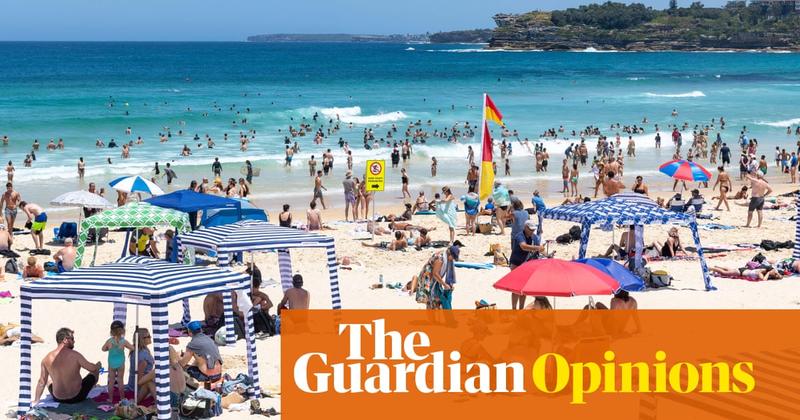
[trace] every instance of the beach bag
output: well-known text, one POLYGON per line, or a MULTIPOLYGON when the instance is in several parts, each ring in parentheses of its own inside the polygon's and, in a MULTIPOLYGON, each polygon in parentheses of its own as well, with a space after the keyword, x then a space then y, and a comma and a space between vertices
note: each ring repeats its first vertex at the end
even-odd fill
POLYGON ((650 273, 649 283, 647 283, 647 287, 656 288, 667 287, 671 285, 672 278, 666 271, 662 270, 657 270, 650 273))
POLYGON ((575 225, 569 229, 569 235, 571 236, 572 240, 580 240, 582 231, 580 226, 575 225))
POLYGON ((477 224, 479 233, 484 234, 490 234, 492 231, 492 227, 491 223, 479 223, 478 226, 477 224))
POLYGON ((6 261, 5 268, 6 273, 14 274, 18 274, 21 272, 20 271, 16 258, 11 258, 6 261))
POLYGON ((776 249, 777 249, 777 245, 775 241, 767 239, 761 241, 760 246, 760 247, 766 251, 772 251, 776 249))
POLYGON ((568 244, 572 242, 573 238, 571 234, 570 235, 569 233, 560 235, 556 238, 556 242, 559 244, 568 244))
POLYGON ((215 409, 216 401, 210 399, 198 398, 192 395, 183 396, 179 406, 180 415, 185 418, 208 418, 216 416, 215 409))

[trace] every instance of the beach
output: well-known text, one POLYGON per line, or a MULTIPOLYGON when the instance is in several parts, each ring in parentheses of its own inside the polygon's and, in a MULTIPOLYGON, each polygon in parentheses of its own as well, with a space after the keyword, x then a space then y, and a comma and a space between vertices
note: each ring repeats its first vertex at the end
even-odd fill
MULTIPOLYGON (((324 212, 323 217, 333 228, 322 232, 335 238, 338 257, 348 256, 355 262, 350 270, 340 269, 339 278, 343 309, 424 309, 408 293, 386 288, 372 289, 382 274, 385 284, 406 283, 418 272, 433 250, 397 252, 364 247, 360 244, 367 241, 353 238, 354 223, 341 223, 343 208, 335 207, 324 212)), ((753 282, 711 277, 718 291, 705 291, 698 261, 650 262, 650 269, 665 269, 674 279, 672 287, 633 294, 641 309, 798 309, 800 286, 794 277, 776 281, 753 282)), ((43 336, 45 343, 33 345, 33 360, 38 361, 52 348, 55 330, 64 325, 76 329, 76 349, 82 351, 90 361, 106 359, 100 348, 107 336, 107 325, 111 319, 111 305, 85 302, 48 301, 34 305, 33 332, 43 336)), ((712 211, 715 223, 738 227, 730 230, 700 231, 703 245, 746 243, 757 243, 764 239, 783 241, 794 240, 794 222, 787 220, 796 213, 794 207, 766 212, 764 224, 760 229, 742 227, 746 216, 746 208, 732 203, 732 212, 712 211)), ((492 284, 509 271, 507 267, 498 267, 491 270, 458 269, 453 301, 454 309, 473 309, 477 300, 496 303, 498 309, 510 309, 510 294, 492 288, 492 284)), ((327 309, 331 306, 329 285, 323 250, 294 250, 293 269, 305 277, 305 287, 311 292, 311 309, 327 309)), ((262 406, 280 408, 280 335, 256 341, 262 388, 277 398, 262 399, 262 406)), ((510 237, 497 235, 463 236, 463 227, 456 238, 464 244, 460 259, 470 262, 491 262, 493 258, 485 256, 491 244, 499 243, 508 256, 510 237)), ((276 254, 257 254, 253 255, 267 285, 261 289, 275 302, 279 302, 282 296, 276 254)), ((753 250, 708 255, 708 265, 740 267, 758 251, 753 250)), ((234 347, 221 347, 227 370, 246 370, 244 341, 239 341, 234 347)), ((114 231, 110 236, 114 242, 100 245, 97 263, 113 261, 120 253, 124 233, 114 231)), ((612 233, 593 229, 587 255, 591 256, 603 253, 612 241, 612 233)), ((428 227, 437 227, 430 234, 434 240, 447 240, 447 227, 434 216, 414 216, 413 223, 428 227)), ((18 347, 3 347, 0 352, 6 362, 2 373, 15 378, 19 355, 18 347)), ((0 385, 0 396, 5 408, 15 405, 17 380, 7 380, 0 385)), ((568 230, 572 223, 545 220, 543 239, 552 239, 568 230)), ((587 302, 587 297, 555 298, 554 305, 559 309, 581 309, 587 302)), ((16 300, 0 306, 0 320, 16 322, 19 318, 19 304, 16 300)), ((664 240, 669 225, 645 226, 645 243, 664 240)), ((552 245, 556 258, 571 259, 577 256, 577 242, 567 245, 552 245)), ((21 279, 8 273, 0 288, 17 296, 21 279)), ((791 256, 791 249, 763 253, 772 261, 791 256)), ((793 191, 795 187, 774 179, 775 194, 793 191)), ((549 206, 559 205, 563 198, 552 192, 545 197, 549 206)), ((688 229, 682 228, 679 232, 684 247, 692 243, 688 229)), ((14 249, 31 246, 29 236, 19 237, 14 249)), ((660 189, 651 187, 651 195, 668 196, 669 184, 660 189)), ((180 317, 181 305, 170 306, 170 315, 174 322, 180 317)), ((140 325, 149 326, 150 313, 144 309, 140 314, 140 325)), ((194 299, 191 306, 194 314, 202 314, 201 300, 194 299)), ((379 207, 379 214, 399 210, 396 206, 379 207)), ((595 301, 608 304, 609 296, 592 296, 595 301)), ((224 418, 239 418, 241 413, 226 413, 224 418)), ((624 230, 615 229, 614 242, 624 230)), ((129 311, 129 323, 135 317, 132 307, 129 311)), ((782 202, 793 203, 792 198, 779 198, 782 202)), ((269 217, 274 221, 278 214, 272 211, 269 217)), ((528 198, 530 193, 518 193, 521 197, 528 198)), ((47 246, 55 252, 58 246, 47 246)), ((296 210, 295 218, 303 214, 296 210)), ((375 240, 387 240, 387 235, 375 240)))
MULTIPOLYGON (((744 228, 748 202, 730 200, 731 211, 715 211, 717 191, 687 181, 690 190, 698 187, 712 220, 699 220, 702 245, 714 248, 795 240, 796 198, 780 196, 798 190, 774 165, 774 148, 796 150, 798 123, 794 94, 800 87, 798 54, 753 54, 672 53, 632 54, 484 52, 469 46, 439 46, 409 50, 400 45, 305 46, 177 43, 173 45, 77 44, 20 46, 14 43, 0 46, 9 59, 0 84, 9 93, 0 103, 0 136, 9 135, 9 144, 0 147, 0 156, 15 164, 14 186, 24 200, 42 205, 49 215, 44 247, 54 253, 62 246, 52 242, 54 226, 77 219, 78 209, 53 207, 48 202, 63 192, 84 189, 93 181, 113 203, 117 195, 107 182, 119 176, 136 175, 153 180, 168 193, 188 188, 190 181, 215 180, 210 165, 218 157, 222 165, 221 180, 244 178, 243 163, 250 159, 258 170, 247 198, 276 224, 282 204, 290 204, 295 223, 304 224, 314 182, 307 164, 312 153, 322 170, 322 154, 331 149, 334 169, 322 178, 327 209, 320 214, 328 228, 319 232, 334 237, 337 256, 353 263, 338 270, 342 309, 425 309, 407 292, 385 286, 406 285, 435 250, 392 251, 362 246, 392 239, 388 234, 365 240, 363 213, 359 222, 345 222, 342 181, 347 171, 347 150, 351 151, 353 175, 363 177, 366 159, 390 159, 393 143, 407 140, 406 131, 424 130, 406 161, 388 170, 386 191, 375 193, 376 215, 402 214, 405 202, 400 191, 400 167, 408 170, 412 201, 421 190, 429 200, 444 187, 451 187, 457 202, 467 191, 468 146, 480 157, 479 129, 481 93, 489 89, 510 130, 519 130, 519 136, 503 136, 501 127, 493 126, 498 178, 529 208, 533 192, 538 190, 549 208, 563 204, 561 165, 567 147, 586 141, 589 163, 579 167, 578 193, 594 199, 594 180, 590 165, 597 146, 596 128, 612 142, 619 134, 622 157, 630 135, 636 144, 636 157, 624 156, 624 192, 630 192, 638 175, 644 177, 651 199, 673 197, 672 179, 657 170, 675 151, 669 132, 679 126, 686 153, 694 131, 708 129, 710 146, 718 133, 732 148, 732 196, 744 183, 738 179, 739 133, 758 139, 757 155, 765 155, 777 210, 765 210, 763 227, 744 228), (549 171, 535 172, 534 148, 548 148, 549 171), (513 146, 510 175, 504 175, 499 148, 502 141, 513 146), (179 176, 172 185, 152 169, 157 161, 161 172, 169 162, 179 176), (34 138, 42 144, 31 167, 22 166, 34 138), (60 59, 61 82, 56 84, 45 63, 60 59), (106 147, 113 137, 120 145, 133 142, 129 158, 122 158, 120 148, 106 147), (77 158, 86 158, 86 178, 77 178, 77 158), (50 139, 64 139, 65 149, 45 150, 50 139), (166 63, 155 70, 132 56, 166 63), (299 148, 289 165, 284 151, 296 143, 299 148), (437 177, 429 172, 432 157, 439 159, 437 177), (661 149, 655 147, 656 124, 663 138, 661 149), (289 135, 289 131, 308 123, 303 135, 289 135), (563 126, 554 139, 539 134, 563 126), (25 47, 31 48, 31 63, 23 60, 25 47), (241 150, 240 135, 248 139, 248 150, 241 150), (710 223, 728 228, 713 230, 703 228, 710 223), (695 63, 691 70, 673 63, 695 63), (192 154, 180 156, 185 143, 192 154), (327 66, 329 60, 340 60, 340 66, 327 66), (362 140, 370 130, 375 139, 362 140), (244 61, 232 66, 232 56, 244 61), (643 131, 625 132, 634 125, 643 131), (114 65, 109 57, 123 57, 114 65)), ((760 282, 712 277, 716 291, 705 291, 699 260, 650 262, 650 270, 664 270, 674 279, 672 286, 633 294, 641 309, 797 309, 800 305, 800 285, 795 277, 760 282)), ((76 347, 90 362, 107 360, 102 350, 112 316, 112 305, 87 302, 42 301, 34 304, 33 331, 46 342, 33 345, 34 387, 40 359, 54 348, 55 331, 64 326, 75 329, 76 347)), ((484 270, 457 268, 453 309, 474 309, 478 300, 510 310, 510 294, 491 287, 510 270, 500 266, 484 270)), ((324 249, 292 250, 293 271, 304 276, 311 309, 330 309, 331 297, 324 249)), ((262 407, 280 408, 280 335, 256 340, 262 389, 274 397, 261 399, 262 407)), ((510 234, 464 235, 464 213, 458 213, 457 239, 463 243, 460 260, 471 263, 491 263, 490 248, 495 244, 510 257, 510 234)), ((5 411, 17 404, 19 347, 1 347, 0 403, 5 411)), ((792 256, 792 249, 770 251, 748 248, 706 254, 708 266, 740 268, 760 251, 772 262, 792 256)), ((263 290, 276 305, 283 298, 276 253, 259 253, 252 255, 264 278, 263 290)), ((603 254, 626 230, 617 226, 613 231, 592 228, 587 256, 603 254)), ((220 348, 226 372, 247 372, 244 341, 220 348)), ((124 245, 125 232, 111 232, 109 241, 98 246, 97 265, 117 260, 124 245)), ((416 215, 410 222, 428 229, 434 241, 449 241, 447 225, 434 215, 416 215)), ((20 322, 19 298, 0 300, 0 323, 20 322)), ((570 230, 574 223, 544 220, 542 239, 551 241, 570 230)), ((663 242, 671 225, 647 225, 643 243, 663 242)), ((549 244, 556 258, 570 260, 578 257, 578 241, 565 245, 549 244)), ((587 296, 550 299, 557 309, 580 309, 589 302, 587 296)), ((7 273, 0 289, 18 297, 22 278, 7 273)), ((17 235, 12 248, 26 258, 33 245, 30 235, 17 235)), ((680 225, 678 235, 683 246, 694 246, 690 230, 680 225)), ((203 313, 202 299, 193 299, 190 306, 196 319, 203 313)), ((179 321, 181 303, 170 305, 170 322, 179 321)), ((139 312, 139 325, 151 326, 149 309, 139 312)), ((697 157, 698 162, 716 175, 715 165, 697 157)), ((130 306, 128 314, 129 336, 136 314, 130 306)), ((244 413, 226 412, 222 418, 242 418, 244 413)), ((611 296, 592 296, 608 306, 611 296)), ((40 264, 53 258, 39 255, 40 264)))

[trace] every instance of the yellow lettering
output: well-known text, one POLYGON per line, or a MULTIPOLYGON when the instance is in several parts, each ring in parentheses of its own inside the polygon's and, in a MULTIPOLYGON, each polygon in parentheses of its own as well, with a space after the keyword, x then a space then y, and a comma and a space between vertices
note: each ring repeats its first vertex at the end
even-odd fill
POLYGON ((735 380, 733 384, 733 393, 750 393, 755 388, 756 384, 754 373, 754 366, 752 362, 740 362, 733 365, 732 373, 735 380), (740 384, 744 386, 743 389, 740 384))
POLYGON ((532 374, 533 381, 536 388, 545 393, 556 393, 561 391, 567 386, 569 379, 569 365, 566 359, 558 353, 547 353, 538 357, 533 365, 532 374), (556 383, 553 390, 548 389, 547 380, 547 364, 550 357, 555 364, 556 372, 556 383))

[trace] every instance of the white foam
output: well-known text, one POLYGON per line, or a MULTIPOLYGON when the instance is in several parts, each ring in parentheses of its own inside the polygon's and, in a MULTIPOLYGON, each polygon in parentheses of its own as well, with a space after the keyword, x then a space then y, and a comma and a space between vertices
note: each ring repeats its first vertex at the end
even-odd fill
POLYGON ((621 51, 615 50, 599 50, 593 47, 589 47, 582 50, 570 50, 570 52, 589 53, 616 53, 621 51))
POLYGON ((383 113, 371 115, 361 115, 363 110, 358 106, 340 108, 336 107, 319 109, 320 113, 329 119, 334 119, 338 118, 341 122, 357 124, 379 124, 398 121, 408 118, 406 114, 401 111, 397 111, 389 113, 383 113))
POLYGON ((761 121, 756 122, 757 125, 784 128, 790 126, 796 125, 800 125, 800 118, 793 118, 795 119, 784 120, 775 122, 771 122, 761 121))
POLYGON ((626 80, 632 81, 636 81, 647 80, 647 78, 645 77, 627 77, 626 80))
POLYGON ((674 94, 660 94, 648 92, 644 94, 644 96, 651 97, 675 98, 685 98, 702 97, 706 96, 704 92, 695 90, 696 91, 674 94))
POLYGON ((404 50, 406 51, 415 51, 415 48, 411 47, 409 47, 404 50))

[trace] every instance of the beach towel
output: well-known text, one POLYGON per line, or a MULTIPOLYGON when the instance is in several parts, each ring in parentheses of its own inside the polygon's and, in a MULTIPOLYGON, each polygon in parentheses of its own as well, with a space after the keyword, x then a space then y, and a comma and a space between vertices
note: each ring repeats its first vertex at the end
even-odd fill
POLYGON ((490 269, 490 270, 495 268, 494 264, 490 263, 474 263, 458 261, 453 264, 457 268, 464 268, 480 270, 486 269, 490 269))
POLYGON ((716 223, 708 223, 710 224, 706 224, 698 225, 698 228, 702 230, 732 230, 737 229, 737 227, 729 225, 725 225, 716 223))
POLYGON ((719 273, 712 273, 710 274, 714 277, 721 278, 733 279, 744 280, 752 282, 759 282, 762 281, 758 278, 754 278, 749 276, 739 275, 723 275, 719 273))
POLYGON ((436 216, 445 223, 451 228, 456 228, 457 224, 456 202, 452 201, 444 202, 446 201, 441 201, 437 207, 436 216))
POLYGON ((436 215, 436 212, 431 210, 426 210, 428 211, 418 211, 413 215, 436 215))
POLYGON ((680 256, 670 257, 655 256, 653 257, 646 257, 645 260, 649 262, 668 261, 693 261, 697 260, 697 256, 680 256))

